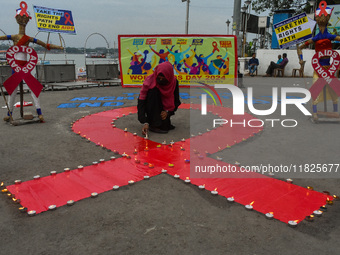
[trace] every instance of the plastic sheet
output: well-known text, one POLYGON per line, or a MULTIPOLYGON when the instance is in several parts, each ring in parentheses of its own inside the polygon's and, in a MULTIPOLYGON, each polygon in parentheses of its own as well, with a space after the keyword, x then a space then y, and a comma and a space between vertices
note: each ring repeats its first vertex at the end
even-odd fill
MULTIPOLYGON (((100 193, 111 190, 114 185, 122 186, 127 185, 130 180, 136 182, 144 179, 144 176, 154 176, 161 173, 162 169, 166 169, 168 174, 173 175, 178 174, 181 181, 190 178, 192 185, 205 185, 205 189, 210 191, 217 190, 219 195, 226 197, 234 197, 235 202, 245 205, 253 202, 254 210, 264 213, 273 212, 275 218, 284 222, 292 220, 302 220, 327 202, 327 198, 332 201, 333 197, 256 173, 230 174, 230 178, 194 178, 190 177, 190 163, 185 161, 194 155, 205 155, 202 159, 206 164, 216 164, 217 160, 205 156, 206 152, 213 153, 237 143, 242 142, 260 132, 263 128, 237 128, 224 125, 206 133, 200 136, 176 142, 172 145, 165 145, 149 140, 144 139, 129 132, 113 127, 113 121, 125 115, 136 113, 136 107, 128 107, 103 112, 87 116, 75 122, 73 126, 73 131, 82 137, 106 148, 126 156, 77 169, 13 185, 7 187, 11 193, 21 200, 21 205, 39 213, 48 210, 49 205, 63 206, 70 200, 78 201, 91 196, 92 192, 100 193), (190 145, 196 144, 205 144, 204 152, 194 152, 190 145), (180 150, 181 146, 186 150, 180 150)), ((233 112, 229 108, 209 106, 209 111, 224 118, 231 118, 233 112)), ((242 118, 253 119, 252 115, 246 114, 242 118)), ((179 108, 189 109, 190 105, 184 104, 179 108)), ((221 165, 229 166, 227 162, 217 161, 221 165)), ((190 107, 199 109, 198 105, 190 107)))

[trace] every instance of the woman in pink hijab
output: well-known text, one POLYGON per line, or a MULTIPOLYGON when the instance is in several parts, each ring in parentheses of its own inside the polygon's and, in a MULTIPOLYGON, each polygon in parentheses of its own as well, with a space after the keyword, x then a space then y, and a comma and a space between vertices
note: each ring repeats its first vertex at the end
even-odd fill
POLYGON ((163 62, 156 67, 154 73, 148 76, 145 80, 141 89, 138 101, 138 119, 143 125, 142 131, 145 135, 149 130, 158 133, 165 133, 175 128, 171 123, 170 118, 181 103, 179 99, 179 92, 178 81, 174 75, 173 66, 168 62, 163 62))

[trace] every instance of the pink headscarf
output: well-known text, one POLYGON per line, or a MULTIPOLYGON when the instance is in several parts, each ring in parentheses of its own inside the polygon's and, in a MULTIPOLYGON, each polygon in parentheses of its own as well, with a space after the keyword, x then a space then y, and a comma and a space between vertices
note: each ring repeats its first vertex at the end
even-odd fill
POLYGON ((174 97, 174 91, 176 87, 176 78, 174 75, 173 66, 168 62, 163 62, 156 67, 154 73, 148 76, 145 80, 141 89, 139 99, 144 100, 146 99, 148 90, 153 88, 156 87, 158 88, 161 94, 162 98, 161 97, 164 110, 171 111, 175 110, 174 97), (156 81, 157 76, 161 73, 162 73, 169 82, 167 85, 163 86, 158 85, 156 81))

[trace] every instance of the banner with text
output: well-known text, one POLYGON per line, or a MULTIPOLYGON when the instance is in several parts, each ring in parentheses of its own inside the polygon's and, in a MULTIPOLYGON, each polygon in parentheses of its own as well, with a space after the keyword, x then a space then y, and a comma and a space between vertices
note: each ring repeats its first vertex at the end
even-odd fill
POLYGON ((193 84, 201 82, 208 84, 234 84, 237 77, 237 66, 236 37, 231 35, 226 36, 216 35, 119 35, 119 57, 122 86, 137 87, 141 86, 145 78, 153 73, 155 67, 164 61, 168 61, 173 65, 174 71, 180 86, 193 84))
POLYGON ((64 33, 71 34, 76 34, 76 32, 72 14, 72 12, 68 10, 60 10, 37 6, 33 6, 37 27, 39 31, 48 32, 64 33))
POLYGON ((312 32, 316 23, 315 21, 308 18, 305 12, 301 14, 297 15, 288 19, 282 21, 276 24, 274 24, 274 28, 279 45, 281 49, 287 48, 298 43, 300 43, 312 38, 312 32))

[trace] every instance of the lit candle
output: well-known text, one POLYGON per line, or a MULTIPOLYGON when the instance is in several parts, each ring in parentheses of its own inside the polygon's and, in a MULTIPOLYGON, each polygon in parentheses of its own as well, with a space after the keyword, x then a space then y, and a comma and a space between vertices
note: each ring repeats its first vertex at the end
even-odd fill
POLYGON ((22 181, 20 180, 15 180, 14 184, 15 183, 17 185, 22 183, 22 181))
POLYGON ((236 166, 240 166, 240 163, 236 161, 235 164, 236 166))
POLYGON ((35 216, 36 215, 36 211, 34 210, 30 210, 28 213, 29 216, 35 216))
POLYGON ((149 151, 149 148, 146 146, 144 150, 145 151, 149 151))
POLYGON ((91 197, 94 198, 98 197, 98 193, 97 192, 93 192, 92 194, 91 192, 91 197))
POLYGON ((48 210, 52 211, 56 209, 57 208, 56 205, 50 205, 48 208, 48 210))
POLYGON ((144 176, 144 180, 149 180, 150 178, 150 176, 144 176))
POLYGON ((174 143, 173 139, 170 143, 172 146, 174 143))
POLYGON ((176 174, 174 176, 175 179, 179 179, 180 177, 180 175, 176 174))
POLYGON ((26 212, 27 212, 27 208, 25 207, 21 207, 20 206, 19 211, 23 213, 26 212))
POLYGON ((1 192, 3 193, 7 193, 8 191, 8 189, 4 188, 6 189, 2 189, 1 192))
POLYGON ((188 159, 183 160, 186 162, 184 163, 190 163, 190 160, 188 159))
POLYGON ((265 215, 267 219, 273 219, 274 215, 273 216, 273 212, 269 212, 265 214, 265 215))
POLYGON ((191 183, 191 179, 190 181, 189 177, 185 177, 187 178, 183 181, 187 184, 191 183))
POLYGON ((201 185, 200 185, 197 187, 201 190, 204 190, 205 188, 205 184, 201 185))
POLYGON ((84 166, 80 165, 79 164, 78 169, 83 169, 83 167, 84 166))
POLYGON ((286 179, 286 182, 290 184, 294 182, 293 181, 292 179, 286 179))
POLYGON ((211 191, 211 194, 214 195, 218 195, 218 192, 216 187, 215 190, 211 191))
POLYGON ((35 179, 33 180, 37 180, 40 179, 40 175, 37 175, 33 177, 35 179))
POLYGON ((166 145, 166 141, 165 140, 161 143, 164 145, 166 145))
POLYGON ((113 156, 110 157, 111 160, 115 160, 117 158, 113 156))
POLYGON ((200 136, 203 134, 200 132, 197 134, 200 136))
POLYGON ((113 187, 113 191, 114 189, 115 191, 119 189, 119 186, 118 185, 114 185, 113 187))
POLYGON ((68 202, 67 200, 67 205, 70 206, 74 205, 75 201, 73 200, 69 200, 68 202))
POLYGON ((232 196, 233 197, 228 197, 227 200, 229 203, 233 203, 234 201, 234 197, 232 196))
POLYGON ((148 164, 149 168, 154 168, 154 164, 150 163, 148 164))
POLYGON ((185 142, 185 138, 182 138, 181 141, 184 142, 185 142))
POLYGON ((163 173, 167 173, 167 170, 166 169, 162 169, 161 172, 163 173))
POLYGON ((170 163, 167 165, 170 167, 174 167, 174 164, 170 163))
POLYGON ((182 147, 180 147, 180 150, 184 151, 186 150, 182 147))
POLYGON ((323 212, 320 210, 316 210, 312 213, 316 216, 319 217, 321 217, 323 212))
POLYGON ((125 152, 121 155, 124 157, 128 156, 127 155, 125 152))
POLYGON ((137 136, 137 133, 133 133, 134 136, 137 136))
POLYGON ((327 207, 324 205, 320 207, 319 210, 323 212, 326 212, 327 211, 327 207))
POLYGON ((327 196, 327 204, 329 205, 333 205, 333 200, 330 200, 327 196))
POLYGON ((222 161, 223 158, 217 156, 216 159, 220 161, 222 161))
POLYGON ((138 152, 136 148, 135 149, 133 153, 133 154, 137 154, 138 152))
POLYGON ((288 220, 288 225, 293 228, 297 227, 298 221, 299 220, 293 220, 295 221, 291 220, 289 222, 288 220))
POLYGON ((99 162, 102 163, 106 160, 104 159, 100 159, 99 162))
POLYGON ((97 165, 98 163, 99 162, 95 161, 91 163, 94 165, 97 165))
POLYGON ((124 132, 127 132, 128 131, 126 127, 124 130, 124 132))
POLYGON ((305 219, 307 219, 305 220, 310 222, 314 221, 314 215, 309 215, 308 216, 307 215, 305 219))
POLYGON ((99 147, 100 145, 99 141, 97 144, 96 142, 96 146, 99 147))
POLYGON ((112 125, 113 128, 117 127, 115 126, 117 125, 112 125))
POLYGON ((307 189, 310 190, 314 190, 314 188, 310 186, 307 186, 307 189))
POLYGON ((64 168, 64 172, 69 172, 70 170, 70 168, 64 168))
POLYGON ((253 210, 253 206, 254 202, 253 200, 250 204, 245 205, 245 208, 248 210, 253 210))
POLYGON ((339 200, 339 196, 335 195, 333 195, 333 197, 335 200, 339 200))
POLYGON ((135 182, 133 180, 129 180, 128 183, 129 185, 133 185, 135 182))

